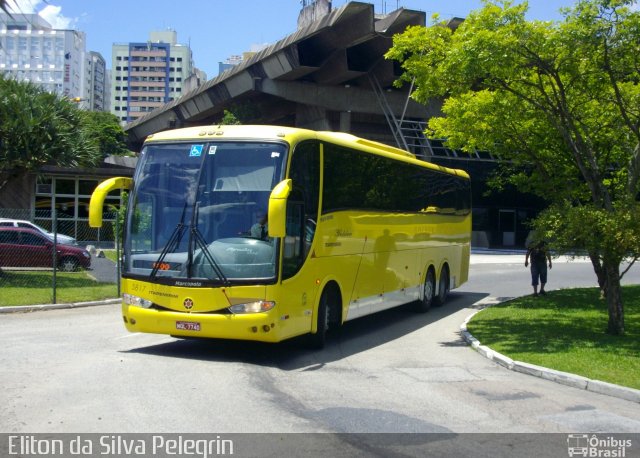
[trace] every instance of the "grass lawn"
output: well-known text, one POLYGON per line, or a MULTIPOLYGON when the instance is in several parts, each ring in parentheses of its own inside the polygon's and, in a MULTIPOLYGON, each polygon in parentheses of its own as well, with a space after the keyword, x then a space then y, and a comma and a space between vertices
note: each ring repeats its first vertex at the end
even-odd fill
POLYGON ((103 254, 104 253, 106 258, 109 259, 115 263, 116 262, 117 262, 116 250, 103 250, 103 254))
MULTIPOLYGON (((0 306, 30 305, 51 303, 53 295, 51 271, 5 271, 0 274, 0 306)), ((109 283, 100 283, 95 281, 85 272, 64 273, 58 272, 56 277, 57 281, 57 303, 64 303, 90 301, 117 297, 117 285, 109 283)))
POLYGON ((549 292, 546 296, 520 298, 486 309, 475 315, 468 324, 468 331, 483 344, 513 359, 620 385, 640 389, 640 286, 625 286, 623 290, 626 335, 622 336, 612 336, 605 333, 608 317, 605 301, 599 298, 599 289, 568 289, 549 292))

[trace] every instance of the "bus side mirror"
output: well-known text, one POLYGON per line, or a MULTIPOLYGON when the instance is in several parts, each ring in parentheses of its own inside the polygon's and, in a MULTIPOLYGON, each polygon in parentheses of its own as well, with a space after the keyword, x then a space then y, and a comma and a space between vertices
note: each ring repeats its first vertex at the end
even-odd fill
POLYGON ((126 177, 115 177, 106 180, 98 185, 92 194, 89 207, 89 227, 98 228, 102 226, 103 207, 105 199, 109 192, 113 191, 115 189, 130 189, 133 183, 133 179, 126 177))
POLYGON ((287 201, 292 189, 292 179, 286 179, 276 185, 272 191, 269 198, 268 215, 268 236, 276 238, 284 237, 286 234, 286 207, 287 201))

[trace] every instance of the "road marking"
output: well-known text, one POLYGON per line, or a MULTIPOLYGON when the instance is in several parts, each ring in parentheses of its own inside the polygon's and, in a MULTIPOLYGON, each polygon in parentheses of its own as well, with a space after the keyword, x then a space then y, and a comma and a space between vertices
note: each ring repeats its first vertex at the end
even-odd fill
POLYGON ((128 333, 124 335, 115 338, 115 340, 117 340, 132 337, 136 336, 140 336, 144 334, 142 333, 137 332, 135 333, 128 333))

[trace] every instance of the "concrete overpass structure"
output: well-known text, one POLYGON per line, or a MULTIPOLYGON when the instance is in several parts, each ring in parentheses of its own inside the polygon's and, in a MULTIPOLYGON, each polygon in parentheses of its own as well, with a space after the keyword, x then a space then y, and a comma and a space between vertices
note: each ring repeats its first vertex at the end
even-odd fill
MULTIPOLYGON (((300 16, 315 19, 299 27, 297 31, 178 99, 125 126, 130 146, 137 151, 147 135, 166 129, 220 123, 225 109, 238 113, 245 124, 270 124, 349 132, 359 136, 409 150, 421 158, 438 164, 467 170, 472 177, 474 205, 474 246, 522 246, 528 233, 526 222, 539 211, 541 203, 532 198, 509 190, 486 197, 486 180, 496 164, 488 153, 463 154, 445 148, 441 141, 427 140, 423 134, 428 118, 440 113, 440 102, 426 106, 409 99, 409 87, 396 88, 392 85, 402 73, 398 63, 385 59, 384 55, 391 46, 393 35, 404 31, 409 26, 426 24, 425 12, 399 9, 381 17, 374 16, 374 7, 371 3, 351 2, 336 10, 330 10, 330 0, 315 0, 312 5, 323 4, 328 8, 320 14, 303 10, 300 16)), ((448 25, 454 29, 462 20, 454 17, 448 25)))
POLYGON ((438 111, 438 106, 425 106, 408 99, 408 86, 398 90, 391 85, 400 75, 399 65, 383 57, 392 44, 392 36, 413 25, 425 25, 425 12, 399 9, 379 18, 374 15, 374 5, 367 3, 351 2, 301 27, 297 31, 178 99, 125 126, 130 145, 134 148, 139 147, 147 135, 170 128, 219 123, 226 108, 240 111, 243 123, 272 124, 301 127, 319 130, 340 130, 393 145, 397 145, 389 115, 423 122, 438 111))

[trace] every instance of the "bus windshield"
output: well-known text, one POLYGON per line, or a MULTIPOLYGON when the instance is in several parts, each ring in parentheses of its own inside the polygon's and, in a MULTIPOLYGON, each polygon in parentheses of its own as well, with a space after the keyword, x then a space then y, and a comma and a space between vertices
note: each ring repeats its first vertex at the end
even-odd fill
POLYGON ((255 142, 204 142, 147 144, 142 151, 129 204, 125 245, 123 251, 123 274, 166 279, 192 279, 204 282, 232 282, 238 280, 270 279, 275 278, 276 240, 268 238, 266 217, 270 192, 281 179, 287 146, 281 143, 255 142))

